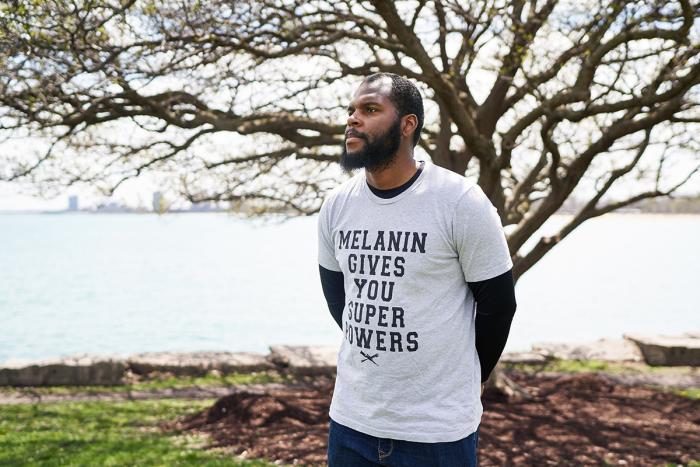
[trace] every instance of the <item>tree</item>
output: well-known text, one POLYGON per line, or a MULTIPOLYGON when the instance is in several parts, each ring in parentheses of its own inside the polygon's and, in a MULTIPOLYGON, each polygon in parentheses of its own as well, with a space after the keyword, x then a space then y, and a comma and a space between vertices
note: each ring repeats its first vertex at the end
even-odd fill
POLYGON ((647 198, 671 196, 694 179, 697 170, 700 66, 699 4, 688 1, 496 0, 460 1, 298 1, 74 1, 16 1, 1 8, 0 25, 0 127, 6 148, 23 138, 35 137, 47 143, 28 159, 26 152, 4 150, 0 175, 6 182, 27 180, 45 188, 90 182, 111 192, 125 180, 153 170, 174 174, 184 196, 193 201, 254 201, 268 210, 284 208, 299 216, 316 213, 325 192, 342 176, 334 164, 343 139, 346 106, 353 88, 367 74, 382 70, 404 75, 419 83, 426 99, 427 119, 420 146, 438 165, 476 179, 496 207, 506 229, 517 279, 584 221, 647 198), (557 234, 542 237, 526 252, 523 244, 570 198, 586 196, 581 208, 557 234))

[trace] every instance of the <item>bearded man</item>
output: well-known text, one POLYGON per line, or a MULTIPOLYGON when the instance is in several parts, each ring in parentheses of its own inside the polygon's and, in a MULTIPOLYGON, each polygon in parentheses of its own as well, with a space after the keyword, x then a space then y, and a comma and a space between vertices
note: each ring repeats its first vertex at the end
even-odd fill
POLYGON ((516 306, 511 259, 498 213, 479 186, 427 160, 416 160, 413 153, 423 126, 424 112, 420 92, 410 80, 394 74, 378 73, 365 78, 350 101, 340 165, 348 173, 363 169, 330 192, 322 204, 318 221, 318 260, 322 287, 331 314, 345 335, 338 356, 337 375, 329 414, 328 463, 330 467, 387 465, 400 466, 477 466, 478 432, 482 414, 481 389, 503 352, 516 306))

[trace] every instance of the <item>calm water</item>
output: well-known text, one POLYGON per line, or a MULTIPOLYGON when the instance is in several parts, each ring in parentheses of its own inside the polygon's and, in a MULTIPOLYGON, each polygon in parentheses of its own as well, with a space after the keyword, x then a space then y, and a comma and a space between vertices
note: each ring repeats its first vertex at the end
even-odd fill
MULTIPOLYGON (((145 351, 231 350, 265 352, 274 344, 340 344, 342 336, 325 305, 317 275, 315 217, 295 219, 285 223, 261 225, 217 213, 156 216, 128 214, 100 215, 72 214, 54 215, 0 214, 0 363, 12 359, 34 359, 79 353, 126 354, 145 351)), ((516 288, 518 307, 506 350, 524 350, 539 341, 582 341, 605 337, 620 337, 623 332, 677 333, 700 329, 700 309, 697 291, 700 274, 700 216, 627 215, 610 215, 587 222, 572 234, 521 279, 516 288)), ((555 216, 544 229, 559 225, 567 219, 555 216)))

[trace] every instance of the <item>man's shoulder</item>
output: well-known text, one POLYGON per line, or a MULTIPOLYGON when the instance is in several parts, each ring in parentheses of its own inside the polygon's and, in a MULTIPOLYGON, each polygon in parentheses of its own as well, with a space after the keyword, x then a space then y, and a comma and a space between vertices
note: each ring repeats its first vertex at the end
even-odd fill
POLYGON ((364 179, 364 174, 361 172, 355 174, 348 178, 344 180, 329 191, 329 196, 337 196, 340 194, 353 190, 357 183, 360 178, 364 179))
POLYGON ((473 191, 474 187, 478 187, 476 182, 446 168, 433 164, 432 171, 432 175, 433 184, 432 188, 440 196, 452 201, 456 202, 464 198, 468 192, 473 191))
POLYGON ((332 208, 333 204, 337 203, 339 199, 346 197, 354 191, 360 177, 364 177, 364 174, 358 173, 348 178, 332 188, 325 194, 321 209, 328 209, 332 208))

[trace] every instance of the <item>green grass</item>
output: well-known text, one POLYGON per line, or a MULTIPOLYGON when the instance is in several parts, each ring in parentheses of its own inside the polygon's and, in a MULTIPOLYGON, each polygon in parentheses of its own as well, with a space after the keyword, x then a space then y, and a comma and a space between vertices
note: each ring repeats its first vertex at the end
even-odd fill
MULTIPOLYGON (((123 393, 131 391, 143 391, 163 389, 180 389, 198 386, 204 387, 270 383, 281 382, 288 382, 290 377, 281 375, 275 372, 254 372, 256 373, 234 374, 222 376, 208 375, 200 377, 174 376, 168 376, 158 379, 150 379, 129 384, 114 386, 66 386, 32 387, 31 392, 38 395, 101 394, 108 393, 123 393)), ((0 393, 10 394, 27 392, 26 388, 18 388, 6 387, 0 389, 0 393)))
MULTIPOLYGON (((696 400, 700 400, 700 389, 696 388, 689 388, 687 389, 677 389, 673 390, 673 392, 684 397, 696 400)), ((696 467, 700 467, 700 460, 696 466, 696 467)))
POLYGON ((598 360, 565 360, 555 359, 548 363, 544 368, 545 371, 554 371, 572 373, 597 371, 616 372, 624 372, 628 368, 624 365, 598 360))
POLYGON ((127 390, 176 389, 197 386, 204 387, 234 385, 257 384, 271 383, 288 381, 288 377, 282 376, 276 373, 260 372, 255 373, 239 374, 234 374, 223 376, 208 375, 200 377, 191 377, 173 376, 162 379, 143 381, 126 386, 127 390))
POLYGON ((553 359, 542 365, 524 364, 508 364, 508 368, 531 372, 532 371, 545 371, 571 373, 588 372, 602 371, 611 372, 621 372, 628 371, 629 367, 623 364, 616 363, 598 360, 573 360, 553 359))
POLYGON ((91 465, 110 466, 121 465, 158 466, 236 466, 259 467, 276 465, 260 460, 240 460, 221 452, 202 450, 201 446, 206 444, 206 439, 164 432, 158 427, 159 423, 206 408, 212 404, 213 400, 184 401, 179 400, 49 403, 40 404, 0 405, 0 465, 39 465, 43 466, 74 465, 91 465))
POLYGON ((661 373, 678 372, 680 367, 656 367, 647 365, 640 363, 622 363, 599 360, 574 360, 552 359, 543 365, 527 364, 504 364, 506 368, 530 372, 539 371, 545 371, 569 373, 590 372, 604 371, 610 373, 661 373))

